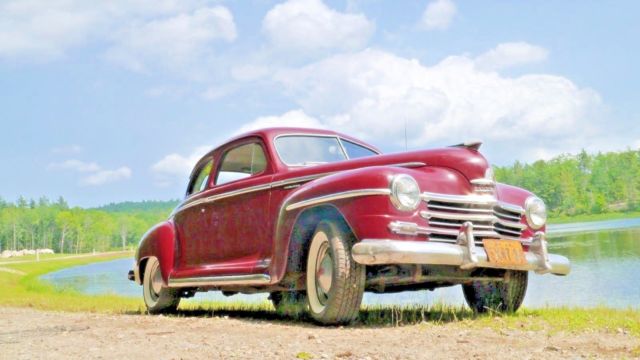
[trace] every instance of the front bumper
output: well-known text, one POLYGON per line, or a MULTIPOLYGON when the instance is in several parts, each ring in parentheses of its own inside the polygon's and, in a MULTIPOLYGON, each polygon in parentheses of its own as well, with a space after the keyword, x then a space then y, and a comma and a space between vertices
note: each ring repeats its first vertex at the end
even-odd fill
POLYGON ((526 264, 511 266, 499 266, 490 262, 484 248, 475 246, 475 242, 473 234, 473 225, 469 221, 462 226, 456 243, 446 243, 430 241, 407 241, 376 239, 366 239, 354 245, 352 249, 352 257, 358 263, 367 265, 390 264, 408 264, 447 265, 458 266, 463 269, 484 268, 495 268, 519 270, 532 270, 539 274, 550 273, 558 275, 568 275, 571 267, 570 262, 566 257, 555 254, 549 254, 547 250, 547 242, 544 233, 538 231, 529 247, 529 251, 525 252, 526 264))

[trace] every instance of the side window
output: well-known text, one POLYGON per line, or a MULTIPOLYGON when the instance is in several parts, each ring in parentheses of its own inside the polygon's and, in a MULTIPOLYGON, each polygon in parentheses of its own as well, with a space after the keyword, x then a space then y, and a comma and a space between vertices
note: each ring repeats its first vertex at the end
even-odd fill
POLYGON ((217 186, 218 185, 249 177, 255 174, 263 172, 266 168, 266 158, 262 147, 257 143, 252 143, 239 146, 230 150, 224 155, 216 181, 217 186))
POLYGON ((187 192, 187 196, 200 192, 206 189, 213 164, 213 159, 208 160, 204 166, 195 174, 190 186, 187 192))
POLYGON ((376 155, 378 154, 367 148, 347 140, 341 139, 341 141, 347 153, 349 159, 353 159, 376 155))

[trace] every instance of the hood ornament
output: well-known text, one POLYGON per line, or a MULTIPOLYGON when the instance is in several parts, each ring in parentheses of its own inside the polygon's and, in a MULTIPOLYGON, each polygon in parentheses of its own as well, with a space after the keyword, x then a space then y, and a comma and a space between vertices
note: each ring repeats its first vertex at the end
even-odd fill
POLYGON ((471 149, 478 151, 482 144, 482 141, 478 140, 473 140, 469 141, 466 141, 462 143, 454 145, 451 145, 451 147, 463 147, 471 149))

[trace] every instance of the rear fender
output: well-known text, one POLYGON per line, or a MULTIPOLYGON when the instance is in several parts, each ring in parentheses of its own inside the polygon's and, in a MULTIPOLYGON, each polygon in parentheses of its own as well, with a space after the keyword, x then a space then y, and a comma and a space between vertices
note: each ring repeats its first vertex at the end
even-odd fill
POLYGON ((169 276, 174 269, 175 241, 175 233, 174 224, 170 221, 165 221, 154 226, 142 236, 135 258, 138 269, 139 276, 137 280, 141 283, 144 276, 144 266, 150 257, 155 257, 159 260, 162 277, 166 286, 169 276))

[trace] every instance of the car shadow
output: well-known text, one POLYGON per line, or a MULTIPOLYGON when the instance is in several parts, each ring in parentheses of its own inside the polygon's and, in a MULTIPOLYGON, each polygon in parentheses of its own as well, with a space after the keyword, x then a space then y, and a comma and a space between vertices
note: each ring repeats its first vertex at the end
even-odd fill
MULTIPOLYGON (((438 324, 458 322, 470 319, 474 319, 480 316, 463 307, 417 306, 375 305, 377 306, 365 306, 361 309, 357 320, 352 323, 350 327, 362 327, 369 328, 407 326, 425 323, 438 324)), ((176 311, 165 316, 184 318, 228 318, 252 322, 266 322, 291 326, 309 327, 318 325, 309 316, 305 315, 295 318, 289 317, 276 313, 270 305, 251 305, 243 306, 218 304, 214 305, 195 305, 191 304, 186 307, 181 307, 176 311)), ((146 314, 140 312, 132 312, 128 314, 137 315, 146 314)))

